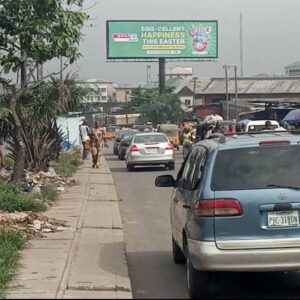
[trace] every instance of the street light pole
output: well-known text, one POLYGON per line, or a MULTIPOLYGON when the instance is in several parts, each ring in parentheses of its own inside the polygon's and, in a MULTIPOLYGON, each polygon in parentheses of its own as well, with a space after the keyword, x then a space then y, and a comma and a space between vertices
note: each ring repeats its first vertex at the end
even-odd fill
POLYGON ((229 120, 229 101, 228 86, 228 65, 224 65, 223 68, 225 68, 225 81, 226 97, 226 120, 229 120))
POLYGON ((234 66, 235 78, 235 117, 237 123, 238 120, 238 102, 237 87, 237 66, 234 66))
POLYGON ((235 84, 235 118, 237 122, 238 116, 238 100, 237 85, 237 66, 235 65, 233 66, 228 66, 228 69, 233 68, 234 68, 234 72, 235 84))

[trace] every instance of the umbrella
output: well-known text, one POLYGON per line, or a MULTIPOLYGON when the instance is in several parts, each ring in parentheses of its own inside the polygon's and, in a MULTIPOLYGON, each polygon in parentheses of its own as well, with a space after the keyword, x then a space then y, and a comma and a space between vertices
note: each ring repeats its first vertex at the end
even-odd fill
POLYGON ((281 121, 288 122, 300 122, 300 109, 296 109, 291 111, 283 118, 283 120, 281 121))

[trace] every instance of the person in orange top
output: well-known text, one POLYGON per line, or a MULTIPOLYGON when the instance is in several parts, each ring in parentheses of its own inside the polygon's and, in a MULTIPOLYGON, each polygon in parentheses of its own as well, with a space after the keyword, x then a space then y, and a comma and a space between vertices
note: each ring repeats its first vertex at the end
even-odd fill
POLYGON ((99 121, 95 121, 95 125, 94 126, 91 130, 90 139, 91 146, 92 160, 92 167, 95 168, 99 168, 100 164, 101 157, 102 153, 102 147, 105 137, 105 133, 103 129, 103 128, 100 127, 100 123, 99 121))

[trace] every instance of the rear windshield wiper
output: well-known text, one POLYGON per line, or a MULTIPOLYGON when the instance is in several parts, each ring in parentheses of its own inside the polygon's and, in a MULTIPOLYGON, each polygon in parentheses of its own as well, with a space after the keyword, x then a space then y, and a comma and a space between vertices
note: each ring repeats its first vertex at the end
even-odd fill
POLYGON ((284 188, 291 189, 300 190, 300 186, 286 186, 273 184, 269 184, 265 186, 267 187, 284 188))

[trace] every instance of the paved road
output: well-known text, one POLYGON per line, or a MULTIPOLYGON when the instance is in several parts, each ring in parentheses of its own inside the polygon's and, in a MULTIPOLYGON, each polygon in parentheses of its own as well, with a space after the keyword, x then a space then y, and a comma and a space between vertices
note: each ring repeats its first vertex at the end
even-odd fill
POLYGON ((124 229, 130 276, 132 281, 134 298, 187 298, 185 275, 185 266, 177 266, 173 264, 171 250, 171 237, 169 211, 169 207, 171 195, 171 189, 167 188, 155 188, 154 181, 156 176, 164 174, 176 174, 182 160, 178 152, 176 167, 175 171, 170 171, 163 168, 143 167, 137 169, 133 172, 127 172, 125 161, 119 161, 116 156, 112 155, 112 147, 110 147, 105 157, 110 168, 117 186, 117 190, 118 194, 122 200, 121 205, 121 213, 124 224, 124 229))
MULTIPOLYGON (((172 260, 169 209, 171 189, 167 188, 155 188, 154 183, 155 177, 162 174, 171 174, 175 176, 182 162, 181 153, 177 152, 177 161, 175 171, 169 171, 162 168, 142 167, 133 172, 128 172, 124 161, 119 161, 116 156, 112 155, 112 146, 106 152, 105 156, 110 167, 116 184, 118 194, 122 200, 121 205, 121 213, 124 224, 124 228, 130 275, 132 283, 134 298, 187 298, 185 265, 175 265, 172 260)), ((300 276, 296 273, 285 274, 281 273, 222 273, 217 276, 211 288, 215 298, 277 298, 299 298, 300 286, 300 276)))

